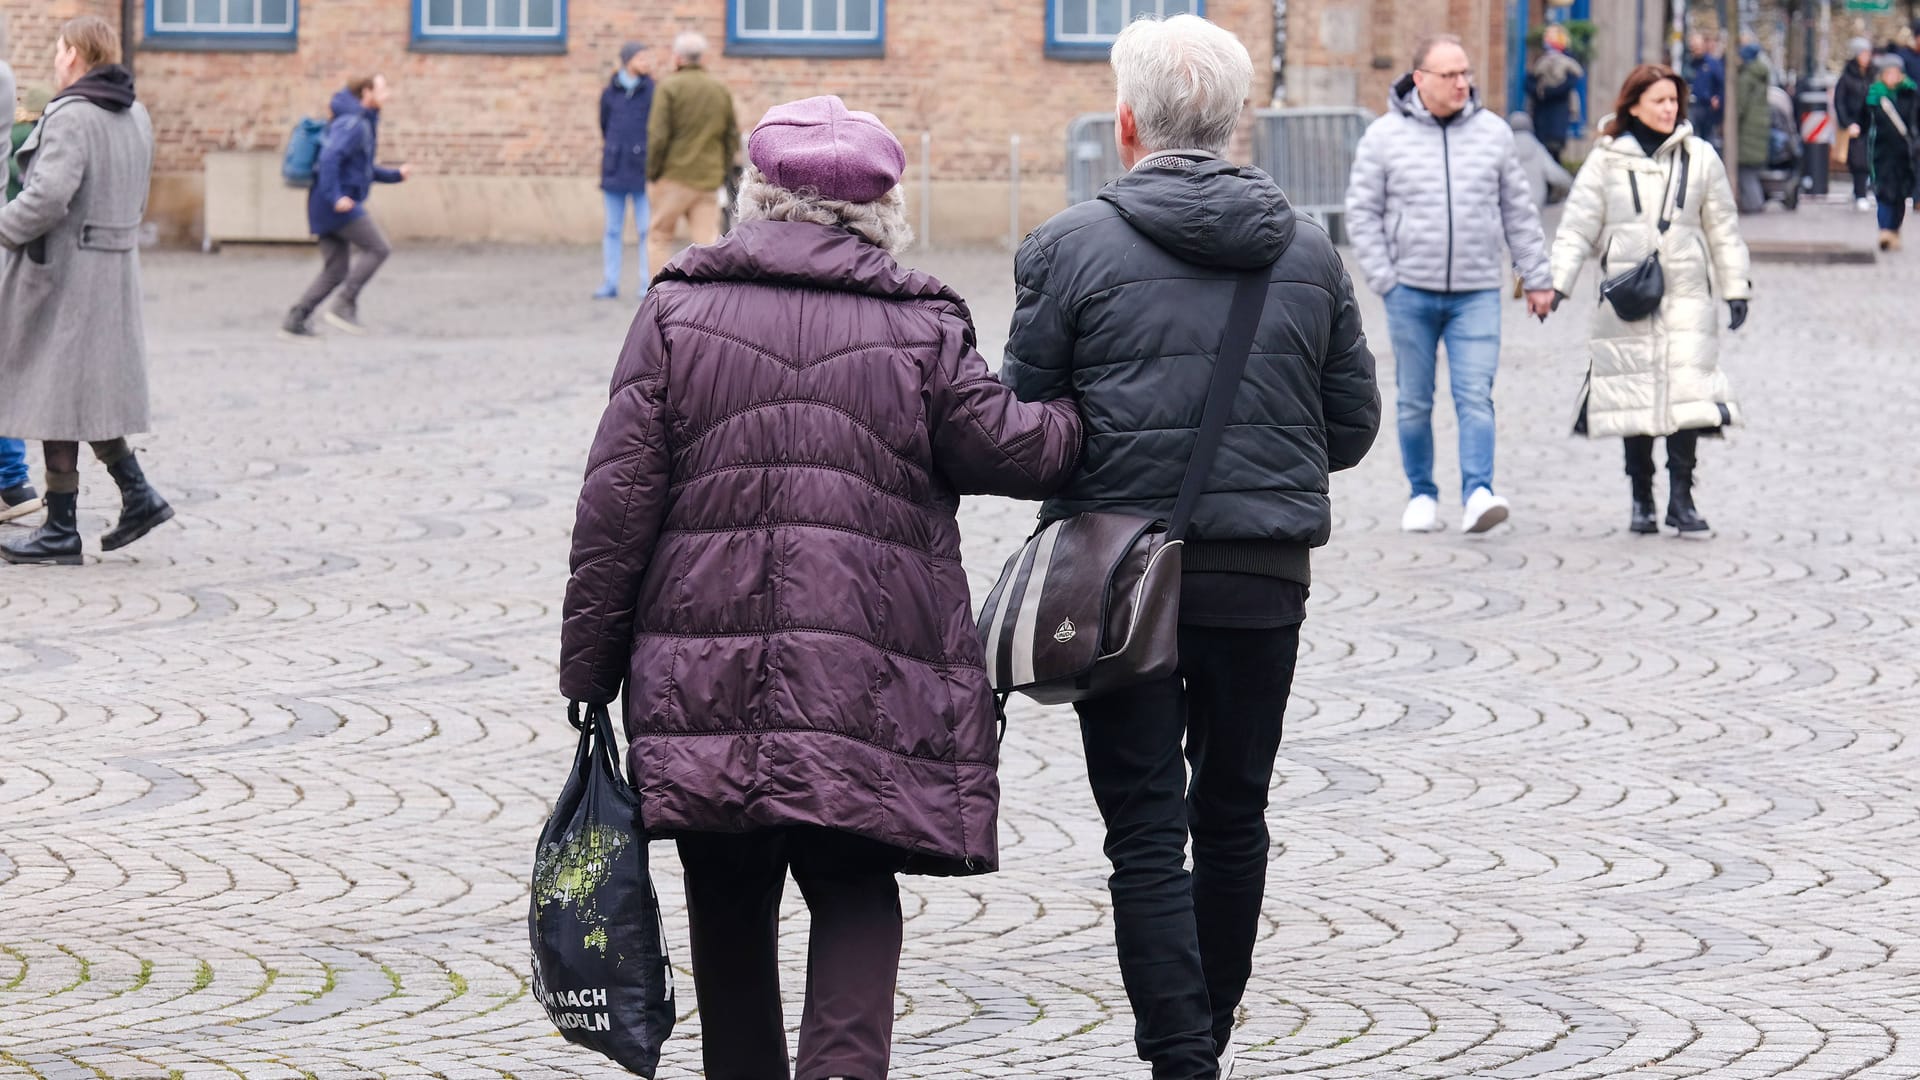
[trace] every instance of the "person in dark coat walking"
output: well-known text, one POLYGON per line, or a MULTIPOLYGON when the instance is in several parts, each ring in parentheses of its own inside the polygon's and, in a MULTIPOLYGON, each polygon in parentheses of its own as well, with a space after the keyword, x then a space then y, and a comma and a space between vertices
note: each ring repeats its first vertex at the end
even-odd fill
POLYGON ((1556 24, 1548 26, 1543 35, 1543 52, 1528 69, 1527 90, 1535 135, 1556 161, 1560 160, 1571 131, 1573 98, 1584 75, 1584 67, 1569 53, 1570 39, 1564 26, 1556 24))
POLYGON ((0 434, 41 441, 46 471, 46 521, 35 533, 0 547, 0 558, 13 563, 79 564, 84 556, 77 521, 79 444, 86 441, 121 490, 120 520, 100 539, 103 550, 123 548, 175 516, 172 508, 149 484, 126 435, 147 431, 150 420, 138 237, 150 187, 154 132, 111 23, 89 14, 66 22, 59 31, 55 51, 56 94, 22 149, 22 195, 0 209, 0 245, 8 251, 0 278, 0 434))
POLYGON ((1920 144, 1920 89, 1909 75, 1901 57, 1890 54, 1876 60, 1879 78, 1868 90, 1865 110, 1868 126, 1867 136, 1878 212, 1880 251, 1898 251, 1901 245, 1900 232, 1906 216, 1908 202, 1916 196, 1916 146, 1920 144))
POLYGON ((1714 40, 1704 33, 1696 32, 1689 37, 1687 72, 1691 101, 1688 111, 1694 122, 1696 135, 1717 146, 1721 123, 1724 117, 1725 67, 1722 57, 1715 55, 1714 40))
POLYGON ((283 325, 283 337, 313 340, 312 316, 331 295, 336 297, 325 313, 327 323, 355 336, 366 332, 356 309, 361 292, 391 253, 390 243, 365 206, 375 183, 401 183, 411 174, 410 166, 385 167, 378 164, 379 127, 383 108, 391 98, 391 86, 382 74, 355 79, 331 98, 332 114, 308 199, 309 226, 318 240, 324 264, 317 278, 289 313, 283 325))
POLYGON ((1857 209, 1864 211, 1872 206, 1868 193, 1871 176, 1869 149, 1865 134, 1867 124, 1866 101, 1869 89, 1875 77, 1872 45, 1866 38, 1854 38, 1849 44, 1850 59, 1842 70, 1833 90, 1834 121, 1848 136, 1846 159, 1857 209))
POLYGON ((1252 60, 1234 35, 1195 15, 1132 22, 1113 44, 1120 157, 1129 173, 1031 233, 1016 256, 1017 300, 1001 377, 1026 401, 1076 401, 1086 428, 1086 456, 1061 493, 1042 507, 1043 522, 1097 509, 1165 518, 1175 501, 1204 411, 1214 361, 1239 276, 1265 267, 1268 297, 1216 463, 1199 499, 1183 554, 1178 673, 1164 680, 1078 704, 1090 786, 1105 823, 1118 962, 1136 1020, 1136 1050, 1158 1080, 1212 1080, 1231 1057, 1231 1027, 1249 977, 1259 928, 1269 842, 1265 811, 1310 586, 1310 550, 1331 537, 1329 473, 1358 464, 1378 434, 1382 405, 1351 282, 1325 230, 1296 214, 1267 174, 1222 159, 1251 85, 1252 60), (1194 870, 1184 867, 1190 834, 1194 870))
POLYGON ((621 693, 640 817, 652 835, 676 837, 683 862, 706 1076, 734 1080, 789 1077, 777 964, 779 897, 790 869, 813 917, 797 1077, 886 1077, 902 926, 895 873, 974 875, 997 868, 997 715, 973 618, 955 516, 961 494, 1045 497, 1069 474, 1078 454, 1081 426, 1070 401, 1025 405, 988 373, 966 305, 949 287, 894 260, 910 238, 900 184, 905 150, 877 119, 825 96, 772 108, 751 136, 738 226, 716 244, 687 249, 663 268, 645 297, 621 355, 578 505, 564 615, 560 689, 571 700, 607 704, 621 693))
POLYGON ((639 236, 639 271, 637 293, 644 293, 649 276, 647 174, 648 128, 655 87, 649 57, 643 44, 629 41, 620 49, 620 63, 599 100, 599 126, 603 139, 601 186, 605 202, 606 230, 603 242, 603 282, 593 296, 597 299, 617 298, 622 271, 627 208, 631 205, 639 236))

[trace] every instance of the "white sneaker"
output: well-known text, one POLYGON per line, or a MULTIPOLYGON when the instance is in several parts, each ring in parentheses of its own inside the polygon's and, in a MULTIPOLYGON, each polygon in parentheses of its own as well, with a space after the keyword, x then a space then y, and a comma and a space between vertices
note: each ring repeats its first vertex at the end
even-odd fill
POLYGON ((1442 531, 1444 527, 1439 519, 1437 500, 1430 496, 1421 495, 1411 498, 1403 514, 1402 525, 1403 531, 1411 533, 1430 533, 1442 531))
POLYGON ((1465 533, 1483 533, 1506 521, 1509 516, 1510 506, 1506 498, 1493 494, 1487 487, 1476 488, 1467 501, 1461 527, 1465 533))
POLYGON ((1871 198, 1864 197, 1855 200, 1855 205, 1856 211, 1863 212, 1867 212, 1872 211, 1875 207, 1875 203, 1871 198))

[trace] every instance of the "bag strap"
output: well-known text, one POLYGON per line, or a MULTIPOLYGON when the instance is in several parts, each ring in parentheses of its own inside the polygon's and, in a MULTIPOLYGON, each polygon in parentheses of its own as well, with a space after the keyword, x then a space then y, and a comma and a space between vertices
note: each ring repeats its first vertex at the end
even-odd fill
POLYGON ((1880 104, 1883 112, 1891 121, 1903 139, 1910 139, 1909 130, 1907 126, 1890 97, 1882 97, 1880 104))
POLYGON ((1272 267, 1263 266, 1239 276, 1209 388, 1202 421, 1170 519, 1168 541, 1183 539, 1224 435, 1232 407, 1267 300, 1272 267))
POLYGON ((1677 183, 1672 194, 1670 208, 1664 202, 1662 215, 1658 225, 1659 232, 1663 235, 1668 231, 1672 223, 1673 212, 1684 209, 1685 193, 1689 182, 1690 154, 1683 144, 1679 154, 1680 159, 1677 166, 1677 183))

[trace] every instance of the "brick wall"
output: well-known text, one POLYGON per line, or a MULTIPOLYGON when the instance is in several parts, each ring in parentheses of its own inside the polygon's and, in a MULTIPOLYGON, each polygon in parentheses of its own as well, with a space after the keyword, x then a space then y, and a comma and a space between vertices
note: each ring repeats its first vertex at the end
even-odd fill
MULTIPOLYGON (((698 29, 715 44, 708 67, 735 90, 742 127, 750 127, 770 105, 817 93, 838 93, 853 107, 875 112, 899 134, 917 171, 920 132, 932 132, 933 177, 976 200, 983 184, 1003 184, 997 207, 1004 233, 1010 134, 1022 136, 1022 178, 1036 215, 1064 203, 1064 131, 1073 115, 1112 108, 1111 71, 1105 63, 1050 60, 1044 56, 1045 0, 889 0, 885 59, 730 58, 719 51, 725 36, 725 0, 570 0, 569 52, 560 56, 455 55, 409 52, 410 0, 303 0, 297 53, 138 52, 136 69, 140 93, 155 118, 158 175, 181 189, 155 201, 185 213, 204 158, 211 151, 279 152, 292 121, 305 114, 324 117, 327 98, 356 72, 385 72, 397 91, 382 124, 383 157, 414 163, 420 178, 596 180, 599 157, 596 104, 623 41, 633 38, 664 47, 679 29, 698 29)), ((16 65, 44 67, 53 24, 84 8, 118 19, 114 0, 0 0, 14 16, 16 65)), ((1240 34, 1254 56, 1254 102, 1265 104, 1271 93, 1272 0, 1210 0, 1207 15, 1240 34)), ((536 193, 550 188, 528 183, 514 189, 536 193)))
POLYGON ((1292 106, 1362 106, 1377 113, 1384 110, 1390 85, 1409 69, 1412 49, 1421 37, 1434 32, 1452 32, 1464 38, 1485 103, 1492 108, 1505 110, 1505 0, 1289 0, 1285 104, 1292 106))

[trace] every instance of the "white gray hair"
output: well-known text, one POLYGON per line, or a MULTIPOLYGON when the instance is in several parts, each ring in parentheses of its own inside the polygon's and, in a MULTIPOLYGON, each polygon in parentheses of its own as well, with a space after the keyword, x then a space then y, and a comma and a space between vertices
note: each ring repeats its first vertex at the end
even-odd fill
POLYGON ((1251 86, 1252 62, 1246 47, 1230 32, 1199 16, 1183 14, 1164 19, 1142 18, 1125 27, 1112 46, 1111 61, 1116 77, 1118 102, 1130 108, 1136 119, 1139 141, 1148 152, 1189 148, 1222 154, 1232 136, 1251 86))
POLYGON ((673 41, 672 49, 675 56, 681 60, 688 62, 697 62, 701 60, 708 48, 707 38, 695 31, 685 31, 678 34, 673 41))
POLYGON ((911 245, 914 235, 908 223, 903 189, 897 185, 874 202, 850 202, 825 198, 812 188, 793 190, 777 186, 756 168, 750 165, 744 171, 735 208, 736 219, 741 222, 758 220, 803 222, 841 226, 892 254, 898 254, 911 245))

